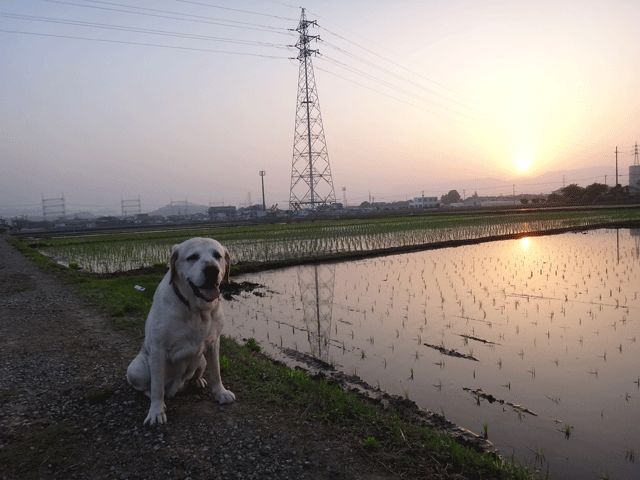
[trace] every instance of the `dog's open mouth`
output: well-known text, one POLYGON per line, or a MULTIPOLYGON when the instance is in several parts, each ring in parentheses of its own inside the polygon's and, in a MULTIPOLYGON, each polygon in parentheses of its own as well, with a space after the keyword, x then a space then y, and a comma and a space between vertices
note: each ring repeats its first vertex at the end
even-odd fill
POLYGON ((189 283, 195 295, 200 298, 208 302, 212 302, 218 298, 220 294, 220 290, 218 286, 209 287, 209 285, 203 285, 202 287, 198 287, 190 281, 189 283))

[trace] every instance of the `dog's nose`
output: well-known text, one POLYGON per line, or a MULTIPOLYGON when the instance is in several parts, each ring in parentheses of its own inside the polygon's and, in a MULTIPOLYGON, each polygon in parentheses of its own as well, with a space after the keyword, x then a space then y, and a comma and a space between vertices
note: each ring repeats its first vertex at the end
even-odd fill
POLYGON ((203 271, 205 278, 207 282, 215 282, 217 279, 219 275, 219 270, 216 266, 210 265, 205 267, 203 271))

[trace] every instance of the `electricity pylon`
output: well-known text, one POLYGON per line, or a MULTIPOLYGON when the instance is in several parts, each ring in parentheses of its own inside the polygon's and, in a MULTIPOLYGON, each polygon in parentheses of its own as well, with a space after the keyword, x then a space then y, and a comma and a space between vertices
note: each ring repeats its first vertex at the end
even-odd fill
POLYGON ((336 201, 322 121, 311 57, 319 52, 309 48, 309 43, 319 37, 308 35, 308 26, 317 26, 316 21, 307 21, 304 7, 301 13, 301 19, 296 31, 300 33, 300 37, 295 46, 299 49, 298 60, 300 60, 292 167, 290 197, 290 212, 299 211, 305 209, 317 210, 324 206, 328 206, 336 201))

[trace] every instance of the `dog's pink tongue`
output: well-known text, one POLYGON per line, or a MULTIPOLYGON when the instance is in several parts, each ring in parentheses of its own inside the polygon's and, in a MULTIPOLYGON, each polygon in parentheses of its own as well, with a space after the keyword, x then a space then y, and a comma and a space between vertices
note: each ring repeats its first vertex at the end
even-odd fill
POLYGON ((208 289, 200 288, 199 290, 201 295, 209 302, 213 301, 218 298, 219 294, 220 296, 220 291, 217 289, 208 289))

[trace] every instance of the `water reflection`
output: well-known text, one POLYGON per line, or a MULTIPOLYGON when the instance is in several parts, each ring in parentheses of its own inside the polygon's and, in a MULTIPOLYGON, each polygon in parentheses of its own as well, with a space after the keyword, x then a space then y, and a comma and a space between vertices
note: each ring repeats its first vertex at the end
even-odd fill
POLYGON ((298 283, 303 312, 303 322, 308 334, 310 350, 314 356, 328 362, 329 358, 329 347, 331 334, 333 301, 335 277, 335 265, 315 265, 309 268, 298 269, 298 283))
POLYGON ((263 297, 251 296, 226 304, 233 324, 226 333, 256 338, 267 351, 279 357, 281 345, 312 354, 393 393, 408 396, 420 406, 441 413, 466 428, 481 432, 483 423, 489 423, 490 439, 505 455, 531 461, 531 449, 544 448, 551 478, 592 478, 607 470, 611 478, 633 478, 633 466, 624 461, 625 448, 640 449, 640 370, 640 240, 640 230, 601 230, 498 242, 329 265, 296 268, 247 276, 249 280, 265 285, 269 294, 263 297), (496 398, 527 408, 519 411, 498 402, 478 401, 470 392, 480 389, 496 398), (569 426, 572 434, 567 440, 561 430, 569 426))

